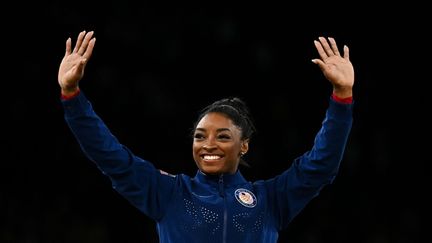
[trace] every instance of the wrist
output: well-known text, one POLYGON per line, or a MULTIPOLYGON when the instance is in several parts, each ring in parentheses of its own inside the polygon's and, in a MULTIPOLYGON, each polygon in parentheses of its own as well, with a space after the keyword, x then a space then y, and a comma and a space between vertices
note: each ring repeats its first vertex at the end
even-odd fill
POLYGON ((344 97, 344 98, 337 96, 334 92, 331 97, 333 97, 331 98, 337 102, 344 104, 352 104, 353 100, 353 97, 352 96, 344 97))
POLYGON ((333 95, 334 95, 341 99, 349 98, 353 96, 353 93, 351 88, 343 89, 344 88, 339 88, 337 89, 333 89, 333 95))
POLYGON ((61 89, 61 98, 64 99, 70 99, 75 97, 79 94, 80 90, 79 87, 73 87, 75 88, 67 89, 61 89))

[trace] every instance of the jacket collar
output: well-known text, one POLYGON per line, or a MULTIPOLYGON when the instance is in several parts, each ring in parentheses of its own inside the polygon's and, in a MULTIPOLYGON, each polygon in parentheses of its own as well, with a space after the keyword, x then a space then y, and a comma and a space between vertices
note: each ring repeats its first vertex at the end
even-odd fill
POLYGON ((241 184, 243 184, 247 182, 238 169, 235 174, 230 174, 212 175, 208 175, 199 170, 198 170, 194 178, 196 180, 200 183, 208 184, 213 185, 217 185, 221 182, 226 186, 235 186, 241 184))

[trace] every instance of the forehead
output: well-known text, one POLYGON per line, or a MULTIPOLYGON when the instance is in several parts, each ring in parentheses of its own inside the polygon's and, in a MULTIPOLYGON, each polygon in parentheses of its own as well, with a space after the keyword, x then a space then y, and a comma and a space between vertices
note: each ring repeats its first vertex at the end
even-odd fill
POLYGON ((213 128, 211 127, 218 128, 227 128, 231 129, 236 127, 233 122, 229 117, 224 114, 215 112, 212 112, 207 114, 197 123, 197 128, 213 128))

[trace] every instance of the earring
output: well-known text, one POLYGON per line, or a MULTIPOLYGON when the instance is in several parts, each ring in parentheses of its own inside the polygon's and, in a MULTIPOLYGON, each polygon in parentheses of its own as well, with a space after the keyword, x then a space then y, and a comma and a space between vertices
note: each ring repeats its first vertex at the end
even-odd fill
POLYGON ((247 152, 242 152, 244 151, 240 152, 240 156, 244 156, 246 153, 247 152))

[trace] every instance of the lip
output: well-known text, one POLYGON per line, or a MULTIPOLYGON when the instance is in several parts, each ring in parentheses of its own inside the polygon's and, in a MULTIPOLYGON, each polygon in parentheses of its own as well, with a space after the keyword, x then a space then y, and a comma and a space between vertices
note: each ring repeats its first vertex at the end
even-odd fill
POLYGON ((201 160, 207 163, 211 163, 218 162, 222 160, 224 156, 219 154, 201 154, 200 156, 201 160))

